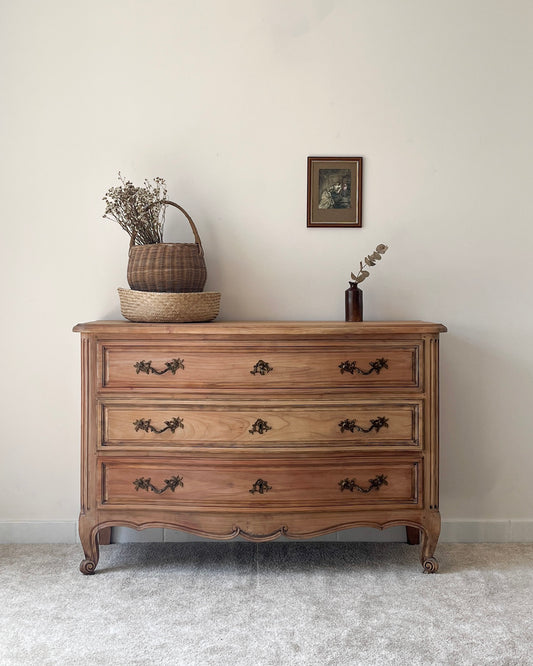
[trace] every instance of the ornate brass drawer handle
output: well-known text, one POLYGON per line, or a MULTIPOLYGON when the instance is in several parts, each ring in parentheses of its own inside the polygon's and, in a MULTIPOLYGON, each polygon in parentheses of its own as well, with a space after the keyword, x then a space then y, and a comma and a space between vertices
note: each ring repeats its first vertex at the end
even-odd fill
POLYGON ((163 423, 167 426, 161 429, 158 429, 151 425, 151 419, 139 419, 133 422, 136 431, 141 430, 147 432, 152 432, 160 434, 170 429, 173 434, 178 428, 184 429, 183 419, 179 417, 175 417, 170 420, 163 423))
POLYGON ((175 358, 168 362, 165 362, 165 366, 166 366, 164 370, 158 370, 152 367, 152 361, 147 361, 143 360, 136 363, 132 366, 136 369, 137 374, 141 373, 162 375, 169 371, 174 375, 175 375, 178 369, 184 369, 184 360, 177 358, 175 358))
POLYGON ((183 487, 183 477, 179 476, 173 476, 169 479, 165 479, 165 486, 161 489, 156 488, 151 482, 151 478, 146 478, 142 477, 133 481, 136 491, 141 490, 151 491, 157 494, 161 494, 170 489, 173 493, 178 486, 183 487))
POLYGON ((272 489, 272 487, 268 485, 268 482, 262 479, 258 479, 253 485, 251 490, 248 491, 252 494, 259 492, 257 493, 263 494, 267 492, 272 489))
POLYGON ((253 425, 252 423, 252 428, 248 432, 251 434, 258 433, 262 435, 267 431, 272 429, 267 422, 259 418, 253 425))
POLYGON ((266 362, 260 359, 254 366, 252 371, 250 371, 250 374, 259 374, 263 375, 267 374, 274 369, 266 362))
POLYGON ((373 372, 376 372, 376 374, 380 374, 380 372, 383 368, 388 369, 388 360, 384 358, 380 358, 368 363, 371 369, 367 370, 363 370, 357 367, 356 361, 350 361, 348 360, 343 362, 338 366, 340 369, 340 373, 343 374, 346 372, 353 375, 355 371, 355 373, 365 375, 369 375, 373 372))
POLYGON ((382 416, 374 419, 370 419, 371 426, 368 428, 364 428, 356 424, 356 419, 345 419, 338 424, 340 428, 341 432, 348 430, 353 433, 355 431, 363 432, 364 433, 368 433, 375 429, 377 433, 382 427, 388 428, 389 426, 387 417, 382 416))
POLYGON ((354 479, 350 479, 346 478, 340 481, 338 485, 340 486, 340 491, 349 490, 351 493, 355 490, 362 493, 368 493, 373 490, 378 490, 383 485, 388 485, 387 478, 385 475, 379 475, 372 479, 369 480, 370 486, 367 488, 363 488, 356 483, 354 479))

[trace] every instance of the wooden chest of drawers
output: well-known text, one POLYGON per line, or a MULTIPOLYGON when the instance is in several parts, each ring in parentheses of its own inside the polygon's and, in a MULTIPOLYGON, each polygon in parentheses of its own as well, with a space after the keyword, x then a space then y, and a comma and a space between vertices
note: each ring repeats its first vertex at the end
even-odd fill
POLYGON ((139 324, 105 321, 76 325, 82 339, 82 460, 80 534, 85 556, 79 569, 86 574, 93 573, 99 558, 98 531, 114 526, 174 528, 217 539, 230 539, 238 535, 253 541, 273 540, 282 535, 300 539, 358 526, 386 527, 399 524, 422 531, 421 561, 426 572, 435 572, 438 567, 434 552, 441 529, 438 505, 438 336, 445 326, 422 322, 221 322, 205 324, 139 324))

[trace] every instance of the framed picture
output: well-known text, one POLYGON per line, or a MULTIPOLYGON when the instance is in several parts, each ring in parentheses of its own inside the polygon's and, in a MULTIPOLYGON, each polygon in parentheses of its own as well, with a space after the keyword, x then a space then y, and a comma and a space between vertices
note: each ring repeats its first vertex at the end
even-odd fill
POLYGON ((362 157, 308 157, 308 188, 307 227, 362 227, 362 157))

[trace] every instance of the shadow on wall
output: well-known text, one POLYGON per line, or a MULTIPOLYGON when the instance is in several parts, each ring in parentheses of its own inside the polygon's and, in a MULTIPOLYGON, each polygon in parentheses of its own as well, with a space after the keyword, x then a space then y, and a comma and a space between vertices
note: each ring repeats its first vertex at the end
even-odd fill
POLYGON ((521 348, 505 349, 495 340, 493 331, 469 331, 467 335, 462 336, 449 332, 441 338, 440 374, 441 378, 440 410, 441 500, 451 508, 454 517, 472 517, 493 518, 496 510, 500 516, 517 517, 528 499, 524 496, 529 486, 527 471, 531 465, 529 418, 528 413, 531 409, 529 396, 533 395, 533 379, 531 373, 518 357, 521 348))
POLYGON ((121 313, 120 308, 120 303, 118 294, 116 291, 116 307, 105 312, 101 317, 102 320, 125 320, 121 313))

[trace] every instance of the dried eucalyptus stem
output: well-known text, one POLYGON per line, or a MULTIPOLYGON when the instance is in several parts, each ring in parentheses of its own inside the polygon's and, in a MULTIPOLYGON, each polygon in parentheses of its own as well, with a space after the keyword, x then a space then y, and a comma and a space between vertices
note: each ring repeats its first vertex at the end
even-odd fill
POLYGON ((119 171, 119 178, 121 185, 109 189, 103 198, 106 204, 104 218, 117 222, 128 234, 133 240, 136 245, 154 244, 163 242, 163 230, 165 218, 165 203, 167 192, 165 180, 158 177, 154 178, 152 185, 146 178, 143 187, 135 187, 131 181, 124 179, 119 171))
POLYGON ((382 256, 387 250, 388 246, 383 244, 379 244, 373 253, 368 255, 364 260, 360 262, 360 268, 358 274, 351 273, 351 277, 354 282, 358 284, 365 280, 370 274, 367 268, 375 266, 376 262, 381 260, 382 256))

